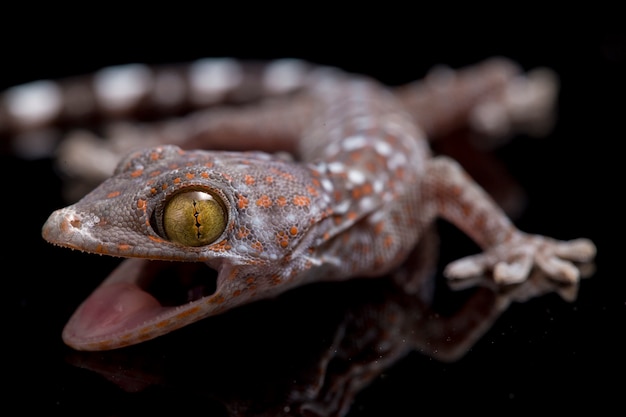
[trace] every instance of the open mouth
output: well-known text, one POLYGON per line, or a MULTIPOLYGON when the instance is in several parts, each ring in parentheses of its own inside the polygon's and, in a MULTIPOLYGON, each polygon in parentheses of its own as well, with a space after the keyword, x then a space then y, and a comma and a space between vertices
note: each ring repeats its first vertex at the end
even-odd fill
POLYGON ((224 309, 223 298, 216 294, 218 272, 201 262, 177 262, 131 258, 122 262, 92 293, 77 309, 64 328, 63 337, 65 343, 79 350, 100 350, 111 349, 138 343, 164 334, 210 315, 216 314, 224 309))
POLYGON ((201 262, 176 262, 153 260, 145 263, 144 267, 140 270, 140 274, 137 278, 137 285, 146 292, 152 296, 164 307, 179 306, 214 294, 217 287, 217 272, 201 262))

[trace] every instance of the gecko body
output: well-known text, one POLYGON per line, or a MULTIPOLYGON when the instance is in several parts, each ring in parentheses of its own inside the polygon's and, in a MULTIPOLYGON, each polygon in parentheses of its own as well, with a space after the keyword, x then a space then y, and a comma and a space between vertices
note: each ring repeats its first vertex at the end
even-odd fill
POLYGON ((571 261, 588 261, 596 254, 593 244, 585 238, 566 242, 520 232, 488 196, 451 158, 432 155, 427 141, 456 127, 471 126, 488 136, 539 124, 554 99, 545 80, 523 75, 515 65, 505 60, 491 60, 463 71, 438 71, 426 80, 391 89, 369 78, 289 59, 253 67, 230 60, 204 60, 182 72, 173 69, 150 72, 146 67, 124 67, 87 81, 83 78, 53 85, 45 106, 30 112, 22 108, 27 91, 4 93, 4 127, 17 136, 100 115, 129 118, 145 113, 147 109, 240 101, 248 104, 236 107, 214 107, 164 124, 147 125, 137 134, 148 143, 162 143, 130 152, 118 164, 112 176, 75 204, 54 212, 43 227, 43 237, 51 243, 88 252, 128 258, 79 307, 64 329, 63 340, 75 349, 96 350, 117 348, 149 340, 201 319, 311 282, 382 276, 402 263, 435 219, 442 216, 468 234, 485 252, 451 263, 445 271, 449 277, 460 278, 493 271, 495 280, 505 284, 523 281, 535 264, 557 280, 576 282, 579 270, 571 261), (154 288, 169 279, 187 281, 188 293, 164 301, 154 288), (81 114, 62 102, 81 86, 81 99, 92 104, 81 114), (216 286, 210 290, 203 282, 210 274, 216 275, 216 286), (180 261, 184 265, 175 278, 166 276, 180 261))

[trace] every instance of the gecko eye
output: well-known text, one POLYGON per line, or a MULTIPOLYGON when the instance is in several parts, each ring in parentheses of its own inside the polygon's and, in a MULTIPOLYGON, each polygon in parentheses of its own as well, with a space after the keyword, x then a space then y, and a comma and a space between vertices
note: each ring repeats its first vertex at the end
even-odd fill
POLYGON ((207 245, 215 241, 225 230, 227 222, 225 207, 220 197, 212 193, 195 190, 176 194, 167 202, 163 212, 163 230, 167 238, 174 242, 188 246, 200 246, 207 245))

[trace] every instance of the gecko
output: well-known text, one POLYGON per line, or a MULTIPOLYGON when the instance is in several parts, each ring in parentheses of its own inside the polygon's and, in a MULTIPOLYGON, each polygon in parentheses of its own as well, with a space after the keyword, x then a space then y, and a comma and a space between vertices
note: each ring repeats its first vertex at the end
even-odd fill
MULTIPOLYGON (((435 220, 442 217, 468 235, 483 251, 449 263, 443 273, 452 280, 490 273, 500 286, 523 282, 535 267, 559 282, 574 283, 580 278, 577 263, 592 261, 597 249, 589 239, 561 240, 520 231, 494 201, 452 158, 432 153, 430 142, 456 129, 470 129, 486 140, 541 128, 553 109, 557 88, 556 75, 546 68, 526 72, 506 58, 495 58, 458 70, 438 66, 420 80, 392 88, 370 77, 294 59, 255 63, 226 58, 206 58, 187 65, 154 67, 137 64, 108 67, 90 76, 29 83, 9 89, 0 95, 0 134, 13 136, 19 142, 87 121, 142 119, 146 114, 175 115, 163 121, 146 119, 134 130, 135 148, 122 155, 111 176, 74 204, 54 211, 42 227, 42 237, 52 244, 91 253, 126 258, 76 310, 61 333, 65 343, 76 350, 108 350, 141 343, 244 304, 268 298, 309 283, 384 276, 402 264, 435 220), (172 290, 174 280, 186 289, 172 290)), ((106 154, 91 151, 76 158, 96 162, 106 154)))

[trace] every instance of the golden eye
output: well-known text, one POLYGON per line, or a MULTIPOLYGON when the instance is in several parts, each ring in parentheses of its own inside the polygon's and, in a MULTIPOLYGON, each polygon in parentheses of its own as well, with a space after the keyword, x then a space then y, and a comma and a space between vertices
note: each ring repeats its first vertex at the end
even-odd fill
POLYGON ((177 194, 168 201, 163 211, 163 227, 167 238, 174 242, 189 246, 200 246, 207 245, 213 242, 222 234, 226 227, 226 210, 220 198, 212 193, 198 191, 190 191, 177 194))

